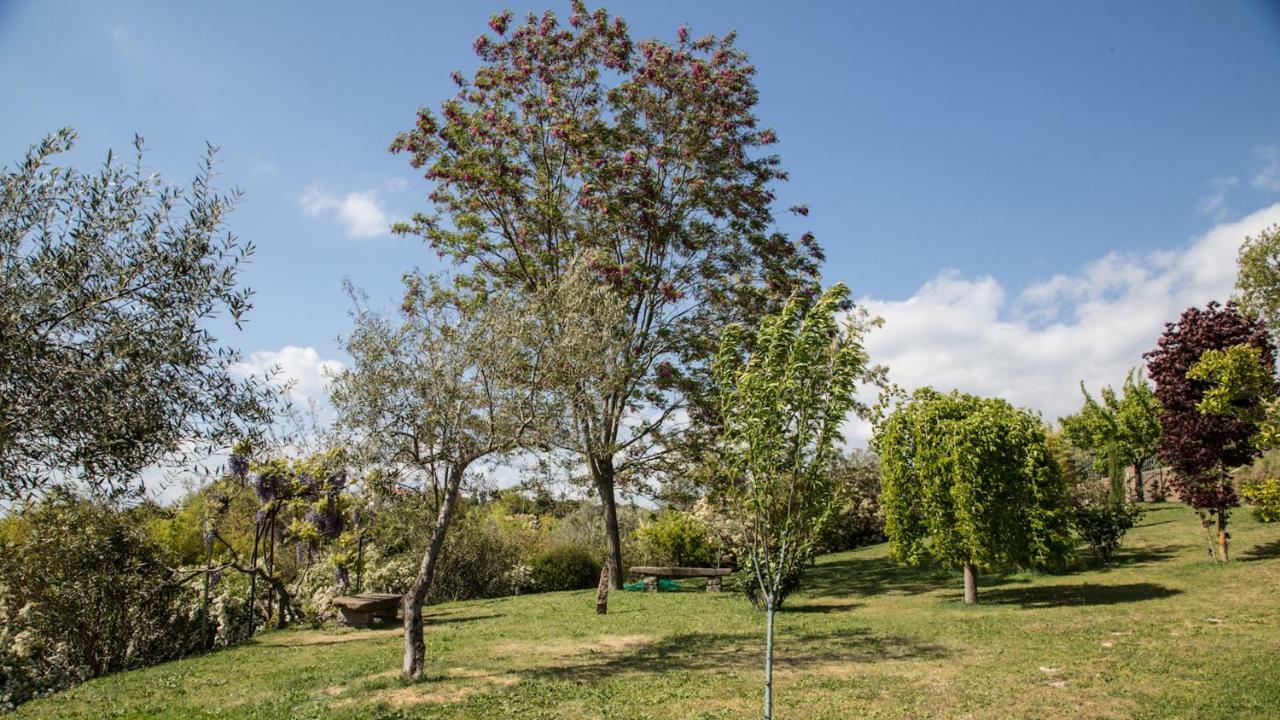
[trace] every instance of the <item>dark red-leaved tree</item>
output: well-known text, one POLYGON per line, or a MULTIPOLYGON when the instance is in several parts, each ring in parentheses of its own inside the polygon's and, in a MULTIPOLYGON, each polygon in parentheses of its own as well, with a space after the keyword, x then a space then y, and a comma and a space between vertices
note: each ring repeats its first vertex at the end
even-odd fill
POLYGON ((694 37, 682 26, 673 41, 633 40, 624 21, 575 2, 565 23, 549 12, 515 23, 508 12, 492 16, 490 30, 473 43, 480 65, 470 76, 454 73, 459 92, 436 112, 420 110, 415 126, 392 143, 432 183, 431 208, 396 230, 422 235, 433 249, 454 263, 460 282, 475 290, 500 287, 525 297, 529 322, 549 348, 579 330, 595 342, 590 352, 565 353, 545 381, 563 415, 538 445, 571 457, 601 498, 611 586, 621 587, 622 571, 614 491, 652 478, 690 438, 705 410, 707 368, 717 328, 732 320, 749 324, 796 291, 816 294, 820 248, 809 233, 794 239, 775 230, 774 185, 786 176, 771 148, 778 136, 756 119, 755 69, 730 35, 694 37), (565 311, 580 296, 584 277, 586 286, 606 289, 586 307, 565 311))
MULTIPOLYGON (((1254 423, 1235 415, 1201 413, 1197 407, 1210 384, 1205 381, 1188 379, 1187 373, 1206 351, 1244 345, 1256 347, 1265 368, 1274 368, 1274 347, 1262 323, 1239 312, 1233 302, 1224 306, 1212 301, 1203 309, 1193 307, 1186 310, 1177 323, 1168 323, 1156 349, 1146 354, 1149 375, 1156 385, 1155 393, 1162 406, 1160 421, 1164 428, 1157 454, 1177 472, 1173 483, 1184 502, 1195 508, 1207 531, 1216 523, 1218 534, 1218 560, 1228 560, 1228 540, 1227 525, 1230 509, 1238 505, 1238 496, 1228 473, 1230 469, 1248 463, 1261 453, 1252 440, 1256 430, 1254 423)), ((1215 557, 1211 536, 1209 551, 1215 557)))

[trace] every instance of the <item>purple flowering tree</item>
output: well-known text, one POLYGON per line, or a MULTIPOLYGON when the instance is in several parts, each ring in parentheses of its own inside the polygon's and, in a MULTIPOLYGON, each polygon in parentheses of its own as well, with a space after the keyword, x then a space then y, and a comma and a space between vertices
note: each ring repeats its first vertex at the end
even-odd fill
POLYGON ((694 37, 682 26, 673 41, 633 41, 624 21, 575 1, 565 24, 550 12, 514 24, 509 11, 495 15, 473 45, 481 65, 471 76, 453 73, 459 91, 436 111, 420 109, 415 125, 391 143, 431 184, 431 209, 396 227, 398 232, 418 235, 453 264, 469 289, 505 288, 525 296, 528 320, 542 331, 538 341, 549 347, 572 328, 562 310, 564 293, 554 289, 585 267, 612 312, 577 316, 598 344, 594 367, 583 369, 561 359, 542 389, 557 397, 562 416, 538 444, 574 458, 602 502, 611 586, 623 582, 614 490, 629 485, 639 488, 699 438, 713 438, 708 369, 717 328, 734 320, 750 325, 796 291, 815 297, 821 250, 809 233, 794 239, 774 229, 774 186, 787 177, 771 148, 778 136, 756 118, 755 69, 732 35, 694 37))

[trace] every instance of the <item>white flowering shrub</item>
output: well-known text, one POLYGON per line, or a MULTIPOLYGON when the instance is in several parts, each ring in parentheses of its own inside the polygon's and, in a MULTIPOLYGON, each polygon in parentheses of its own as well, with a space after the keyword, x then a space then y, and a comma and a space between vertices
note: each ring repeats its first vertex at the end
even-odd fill
POLYGON ((59 493, 0 523, 0 707, 7 708, 98 675, 145 666, 200 651, 205 643, 197 585, 174 574, 164 563, 163 549, 146 533, 139 519, 149 508, 117 509, 59 493))

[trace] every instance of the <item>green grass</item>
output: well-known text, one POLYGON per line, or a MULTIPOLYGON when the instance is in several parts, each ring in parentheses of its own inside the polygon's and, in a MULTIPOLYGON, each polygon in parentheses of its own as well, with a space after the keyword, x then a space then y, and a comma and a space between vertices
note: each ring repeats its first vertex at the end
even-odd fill
MULTIPOLYGON (((776 710, 780 718, 1280 718, 1280 527, 1259 525, 1243 510, 1232 519, 1235 560, 1226 567, 1208 563, 1203 532, 1189 508, 1155 504, 1129 536, 1117 566, 1056 576, 1026 574, 980 578, 979 606, 963 606, 958 575, 896 567, 881 546, 825 557, 806 579, 806 588, 779 617, 776 710)), ((451 604, 432 608, 427 636, 429 680, 406 685, 396 677, 401 642, 397 630, 302 630, 268 633, 249 645, 98 680, 19 708, 15 718, 598 718, 740 718, 759 712, 762 620, 738 595, 686 592, 654 595, 614 593, 607 617, 594 615, 594 592, 572 592, 451 604)))

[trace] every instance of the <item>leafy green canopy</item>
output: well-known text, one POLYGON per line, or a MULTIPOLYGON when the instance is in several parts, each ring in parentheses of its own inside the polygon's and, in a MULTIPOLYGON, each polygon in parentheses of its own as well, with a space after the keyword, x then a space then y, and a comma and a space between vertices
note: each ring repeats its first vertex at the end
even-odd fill
POLYGON ((1060 564, 1070 549, 1066 484, 1050 450, 1040 419, 999 399, 985 399, 955 392, 945 395, 928 388, 916 391, 908 402, 891 413, 878 427, 873 443, 882 460, 882 503, 892 555, 911 564, 933 561, 953 568, 969 565, 981 568, 1020 567, 1050 567, 1060 564))
MULTIPOLYGON (((1135 368, 1126 375, 1121 395, 1109 386, 1101 390, 1102 403, 1097 401, 1081 383, 1084 405, 1077 413, 1060 419, 1060 424, 1067 437, 1073 445, 1090 453, 1093 457, 1095 473, 1109 474, 1123 466, 1139 468, 1154 456, 1160 440, 1161 430, 1159 419, 1160 406, 1150 385, 1135 368)), ((1119 487, 1117 501, 1124 501, 1123 487, 1119 487)))
POLYGON ((731 324, 724 333, 714 370, 719 392, 723 427, 720 469, 727 493, 744 525, 751 565, 766 599, 772 599, 785 580, 807 564, 823 527, 839 504, 838 484, 832 475, 839 454, 840 427, 852 411, 864 416, 867 410, 853 396, 860 381, 878 379, 878 369, 871 368, 861 339, 868 326, 858 315, 842 326, 836 312, 848 300, 849 289, 837 283, 807 309, 799 298, 792 298, 778 314, 767 316, 749 344, 744 327, 731 324))
POLYGON ((1274 225, 1255 236, 1246 238, 1239 251, 1236 287, 1239 292, 1239 304, 1242 311, 1265 322, 1273 331, 1280 327, 1280 225, 1274 225))
POLYGON ((1260 348, 1250 345, 1235 345, 1222 349, 1206 350, 1187 372, 1187 379, 1207 384, 1196 408, 1201 414, 1237 417, 1258 429, 1250 441, 1259 448, 1276 447, 1280 437, 1280 422, 1275 405, 1277 386, 1273 371, 1264 364, 1264 356, 1260 348))
POLYGON ((231 372, 239 356, 230 348, 218 345, 205 323, 224 314, 238 325, 249 305, 250 290, 237 287, 239 268, 254 249, 225 230, 225 217, 233 208, 239 194, 219 195, 212 186, 213 148, 189 189, 169 186, 142 167, 142 139, 136 139, 137 163, 128 166, 110 155, 96 174, 83 175, 71 168, 50 166, 51 158, 73 147, 75 133, 63 129, 31 149, 23 163, 0 171, 0 498, 34 495, 56 483, 78 481, 109 490, 127 490, 140 470, 170 454, 207 451, 253 434, 271 420, 272 386, 231 372))

